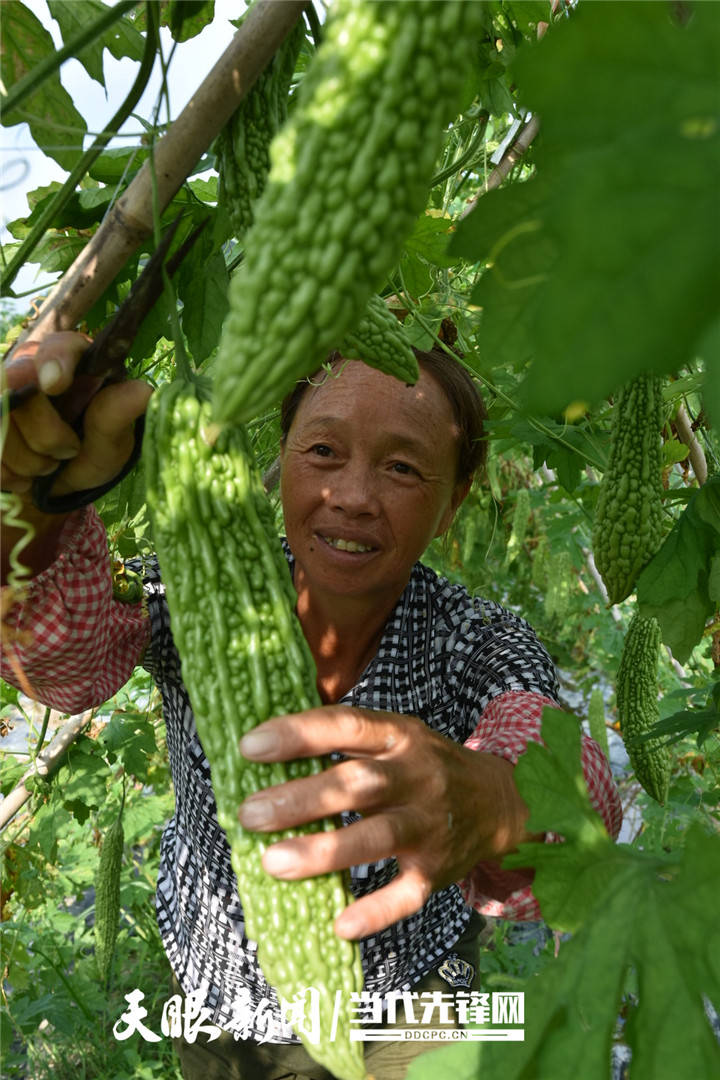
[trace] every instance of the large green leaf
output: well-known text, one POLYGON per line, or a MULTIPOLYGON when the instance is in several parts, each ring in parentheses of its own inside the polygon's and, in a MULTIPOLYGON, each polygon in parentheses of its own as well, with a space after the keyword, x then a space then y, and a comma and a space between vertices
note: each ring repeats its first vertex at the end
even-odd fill
MULTIPOLYGON (((85 121, 75 107, 69 93, 63 88, 57 70, 44 81, 36 92, 0 120, 5 127, 27 121, 33 138, 43 151, 67 170, 72 170, 82 151, 83 139, 87 129, 85 121)), ((34 14, 19 0, 6 0, 2 6, 2 30, 3 46, 0 56, 0 70, 3 85, 8 89, 47 57, 56 51, 51 37, 34 14)))
POLYGON ((714 572, 716 560, 720 558, 720 478, 714 477, 693 494, 687 506, 658 551, 642 572, 637 584, 637 597, 642 615, 655 617, 660 623, 663 641, 670 647, 677 660, 684 664, 702 636, 706 622, 717 607, 714 572))
POLYGON ((704 1011, 703 995, 720 1002, 720 931, 715 914, 720 865, 720 839, 695 828, 688 833, 686 847, 677 857, 652 855, 611 841, 599 827, 582 782, 577 728, 567 717, 546 709, 542 730, 545 746, 532 744, 516 766, 517 785, 531 812, 528 828, 562 832, 564 843, 523 845, 505 864, 537 868, 533 889, 551 926, 577 925, 573 938, 561 946, 559 957, 525 984, 525 1033, 523 1042, 469 1042, 420 1057, 410 1067, 407 1080, 436 1080, 436 1076, 495 1077, 515 1080, 608 1080, 612 1040, 629 972, 636 974, 639 1000, 627 1027, 633 1049, 632 1080, 675 1080, 679 1077, 710 1077, 718 1074, 720 1051, 704 1011))
MULTIPOLYGON (((92 78, 104 85, 103 62, 103 51, 106 47, 117 60, 126 56, 138 61, 142 58, 144 47, 144 39, 127 16, 118 19, 102 36, 85 47, 76 57, 92 78)), ((48 5, 51 15, 58 22, 64 43, 86 28, 88 24, 107 11, 107 5, 99 0, 84 0, 80 3, 63 0, 48 0, 48 5)))
POLYGON ((514 73, 525 103, 541 116, 541 134, 535 153, 538 179, 481 198, 475 211, 458 228, 452 251, 491 264, 474 299, 484 307, 482 337, 493 344, 498 363, 515 365, 531 351, 534 361, 526 386, 526 400, 534 412, 555 412, 574 400, 596 401, 639 370, 673 371, 693 357, 699 341, 720 310, 720 263, 712 223, 717 213, 716 178, 720 169, 717 72, 720 68, 720 9, 711 4, 695 5, 687 26, 677 26, 667 3, 586 3, 534 47, 519 51, 514 73), (507 224, 499 237, 494 215, 507 224))

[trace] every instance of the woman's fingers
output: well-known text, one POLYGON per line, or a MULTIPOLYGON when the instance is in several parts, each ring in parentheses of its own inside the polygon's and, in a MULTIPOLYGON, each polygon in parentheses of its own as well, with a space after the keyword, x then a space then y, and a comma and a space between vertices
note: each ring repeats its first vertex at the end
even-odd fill
POLYGON ((41 341, 27 340, 17 347, 12 357, 3 367, 3 378, 8 389, 18 389, 27 385, 36 385, 45 394, 58 394, 69 388, 73 381, 75 369, 81 357, 92 341, 87 335, 72 331, 65 331, 50 334, 41 341))
POLYGON ((338 936, 351 941, 377 933, 401 919, 407 918, 420 910, 427 900, 432 890, 430 883, 424 875, 414 868, 402 869, 391 883, 354 901, 335 919, 334 928, 338 936))
POLYGON ((338 705, 330 705, 271 719, 259 725, 241 740, 240 749, 244 756, 256 761, 277 761, 314 756, 320 756, 336 751, 348 755, 380 757, 401 753, 405 744, 409 742, 418 726, 426 730, 421 721, 414 717, 379 711, 373 711, 338 705))
POLYGON ((96 487, 116 477, 130 456, 134 442, 134 425, 137 418, 145 412, 153 388, 141 381, 128 381, 110 385, 96 394, 88 405, 84 416, 82 445, 78 454, 66 467, 54 488, 54 495, 96 487))
POLYGON ((1 481, 2 488, 24 494, 31 490, 33 478, 51 474, 61 462, 69 462, 53 488, 52 495, 59 495, 96 487, 114 478, 122 469, 133 450, 135 421, 145 411, 152 389, 141 381, 120 382, 97 390, 102 380, 75 376, 77 365, 91 340, 85 335, 73 332, 51 334, 41 341, 25 341, 2 370, 4 384, 11 390, 34 384, 39 391, 12 411, 3 450, 1 481), (83 413, 81 437, 64 417, 66 408, 83 413), (61 416, 56 396, 61 394, 63 412, 61 416))
POLYGON ((14 464, 21 456, 40 455, 58 462, 76 455, 80 449, 81 441, 70 425, 61 418, 47 397, 42 394, 37 394, 26 402, 23 408, 15 410, 11 415, 13 426, 19 437, 12 446, 8 446, 7 465, 24 475, 33 475, 33 472, 24 472, 14 464))
POLYGON ((294 827, 319 818, 332 817, 349 810, 367 812, 390 803, 397 797, 394 770, 382 762, 363 759, 353 759, 332 766, 321 773, 266 789, 249 797, 240 807, 239 820, 245 828, 260 831, 277 831, 294 827))

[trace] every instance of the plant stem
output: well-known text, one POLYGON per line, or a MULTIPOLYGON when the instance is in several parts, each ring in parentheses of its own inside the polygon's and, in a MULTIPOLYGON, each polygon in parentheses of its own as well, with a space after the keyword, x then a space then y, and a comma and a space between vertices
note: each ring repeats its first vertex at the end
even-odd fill
POLYGON ((44 714, 43 721, 40 733, 38 737, 37 743, 33 757, 35 760, 43 746, 52 709, 48 706, 47 706, 44 714))
POLYGON ((13 85, 3 99, 3 124, 8 125, 8 114, 36 91, 62 64, 68 58, 77 56, 84 47, 97 39, 128 10, 136 6, 139 0, 121 0, 115 6, 102 13, 95 21, 74 36, 60 49, 47 57, 13 85))
POLYGON ((430 188, 435 187, 463 168, 466 163, 472 160, 479 146, 483 141, 489 117, 488 113, 481 113, 476 133, 460 157, 437 173, 430 181, 430 188))
POLYGON ((56 216, 67 204, 75 192, 76 186, 113 136, 129 116, 146 88, 154 65, 157 37, 156 21, 152 3, 148 0, 148 26, 144 54, 134 84, 125 100, 104 130, 82 157, 52 201, 39 217, 30 233, 21 244, 0 278, 0 296, 8 296, 11 283, 40 241, 46 230, 56 216))

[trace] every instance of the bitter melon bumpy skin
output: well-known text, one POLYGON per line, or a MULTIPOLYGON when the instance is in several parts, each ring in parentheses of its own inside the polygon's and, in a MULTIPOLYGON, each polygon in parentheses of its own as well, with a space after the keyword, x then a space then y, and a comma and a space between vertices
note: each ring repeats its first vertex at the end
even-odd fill
POLYGON ((215 416, 222 421, 246 422, 277 403, 297 380, 314 372, 360 318, 371 295, 381 288, 424 204, 445 127, 457 114, 483 20, 483 5, 475 0, 428 0, 419 4, 392 0, 336 0, 330 9, 323 39, 299 91, 297 107, 271 144, 271 169, 265 189, 255 208, 255 222, 247 237, 244 265, 230 283, 230 309, 223 329, 215 371, 215 416))
POLYGON ((124 841, 124 829, 121 816, 117 817, 104 836, 100 853, 95 888, 95 914, 94 931, 96 964, 101 983, 105 985, 109 979, 118 931, 120 908, 120 882, 124 841))
POLYGON ((249 763, 239 752, 240 737, 267 718, 319 706, 313 658, 294 612, 296 596, 244 427, 220 427, 212 422, 209 389, 177 380, 154 393, 148 411, 144 443, 147 495, 174 636, 199 736, 210 765, 219 822, 226 834, 243 907, 247 935, 257 943, 259 962, 266 979, 287 1002, 311 986, 320 990, 320 1044, 304 1041, 309 1053, 341 1080, 363 1080, 365 1073, 362 1043, 349 1041, 350 994, 362 991, 363 979, 359 947, 336 936, 332 923, 351 899, 343 875, 336 873, 299 881, 281 881, 268 875, 260 865, 264 850, 279 838, 335 828, 328 820, 281 833, 261 834, 244 830, 236 817, 240 803, 256 790, 321 771, 323 764, 318 758, 271 764, 249 763), (340 1009, 335 1036, 331 1039, 337 991, 340 1009))
POLYGON ((613 404, 610 453, 607 468, 602 481, 593 526, 593 545, 595 561, 608 593, 609 603, 619 603, 632 592, 641 571, 657 551, 662 539, 662 416, 661 379, 654 375, 640 375, 621 388, 613 404))
POLYGON ((253 223, 255 204, 264 188, 270 167, 269 147, 272 139, 286 119, 288 95, 296 61, 305 36, 301 19, 281 44, 274 57, 253 85, 248 95, 243 99, 218 137, 214 147, 217 159, 219 178, 218 203, 227 210, 235 236, 241 240, 253 223))
POLYGON ((657 619, 635 613, 627 630, 616 681, 616 693, 618 717, 629 758, 637 778, 646 792, 662 805, 667 799, 672 760, 669 750, 658 738, 636 742, 637 737, 648 731, 659 719, 658 694, 658 666, 661 632, 657 619))

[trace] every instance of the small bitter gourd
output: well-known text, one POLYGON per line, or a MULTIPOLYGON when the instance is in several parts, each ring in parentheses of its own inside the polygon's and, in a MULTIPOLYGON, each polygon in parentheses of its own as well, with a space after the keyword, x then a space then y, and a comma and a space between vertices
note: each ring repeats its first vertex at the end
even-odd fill
POLYGON ((379 296, 372 296, 361 319, 351 332, 347 333, 341 343, 340 351, 347 359, 358 359, 409 384, 415 384, 419 376, 417 360, 402 325, 379 296))
POLYGON ((547 581, 544 602, 545 615, 549 618, 555 617, 562 619, 569 611, 572 589, 572 571, 573 567, 571 553, 566 549, 549 554, 547 561, 547 581))
POLYGON ((378 291, 400 255, 403 244, 424 204, 446 124, 456 116, 484 20, 484 4, 459 0, 431 0, 410 4, 395 0, 337 0, 330 9, 323 38, 304 79, 292 115, 271 143, 271 174, 255 210, 255 222, 247 237, 244 263, 229 285, 230 308, 222 333, 216 366, 215 407, 216 419, 246 422, 274 405, 300 379, 314 372, 359 320, 371 294, 378 291))
POLYGON ((343 875, 335 873, 300 881, 281 881, 267 874, 260 864, 264 849, 280 838, 335 828, 328 820, 283 833, 261 834, 244 830, 236 817, 240 803, 255 790, 320 771, 324 764, 316 758, 273 764, 250 763, 239 752, 240 738, 264 719, 320 705, 312 656, 294 612, 296 594, 244 427, 220 427, 211 420, 210 388, 200 380, 177 379, 154 393, 148 409, 144 447, 147 494, 174 637, 199 736, 210 765, 219 822, 227 836, 249 937, 257 943, 259 963, 267 980, 287 1002, 309 986, 320 990, 320 1044, 306 1042, 307 1051, 341 1080, 362 1080, 365 1074, 362 1044, 349 1039, 351 994, 362 990, 363 978, 358 944, 338 938, 332 922, 351 899, 343 875), (340 994, 340 1015, 335 1041, 330 1041, 336 992, 340 994))
POLYGON ((120 908, 120 885, 122 858, 124 843, 124 830, 121 812, 104 836, 100 852, 95 888, 95 919, 94 923, 95 957, 98 974, 103 985, 107 984, 110 973, 118 931, 120 908))
POLYGON ((658 663, 661 640, 660 625, 654 617, 645 617, 636 612, 627 630, 616 681, 616 693, 618 717, 629 758, 638 780, 648 794, 662 804, 667 798, 672 761, 668 748, 657 738, 638 741, 659 719, 658 694, 658 663))
POLYGON ((654 375, 640 375, 620 389, 613 406, 609 460, 601 485, 593 524, 593 546, 596 565, 607 590, 610 604, 619 603, 632 592, 641 571, 657 551, 662 539, 662 447, 661 436, 662 418, 661 379, 654 375))
POLYGON ((297 58, 305 36, 301 19, 283 41, 275 55, 253 85, 248 95, 243 99, 218 137, 214 147, 219 175, 218 204, 227 210, 235 237, 240 240, 253 224, 255 203, 263 191, 270 167, 269 149, 271 141, 286 119, 289 90, 297 58))

